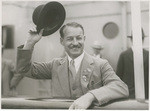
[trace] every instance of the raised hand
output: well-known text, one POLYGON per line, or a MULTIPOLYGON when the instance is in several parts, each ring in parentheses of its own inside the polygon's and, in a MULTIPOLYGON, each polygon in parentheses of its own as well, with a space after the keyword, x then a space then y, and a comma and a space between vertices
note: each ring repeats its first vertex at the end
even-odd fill
POLYGON ((37 42, 42 38, 43 30, 45 29, 41 29, 39 33, 39 35, 36 30, 37 29, 33 29, 29 31, 29 36, 23 48, 24 49, 32 49, 37 42))

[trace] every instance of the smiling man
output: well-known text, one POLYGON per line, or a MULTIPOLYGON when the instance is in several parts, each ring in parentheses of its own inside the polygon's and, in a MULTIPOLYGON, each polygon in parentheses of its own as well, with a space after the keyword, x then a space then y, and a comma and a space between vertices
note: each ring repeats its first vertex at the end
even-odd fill
POLYGON ((109 101, 115 99, 128 97, 128 88, 126 84, 120 80, 118 76, 115 73, 112 68, 109 64, 108 61, 100 58, 95 58, 91 56, 84 51, 84 46, 85 38, 84 31, 83 27, 79 24, 74 22, 72 22, 63 26, 60 30, 60 42, 64 48, 66 53, 66 57, 64 58, 60 58, 54 59, 51 61, 44 63, 31 62, 31 57, 34 47, 35 44, 42 38, 42 34, 43 30, 41 30, 39 34, 35 33, 34 31, 30 31, 30 35, 24 46, 22 46, 18 47, 17 62, 17 68, 18 72, 28 77, 36 79, 51 79, 52 81, 52 96, 55 98, 66 98, 75 99, 75 100, 69 109, 86 109, 90 107, 93 102, 95 102, 101 105, 108 102, 109 101))
POLYGON ((84 45, 85 38, 84 34, 83 27, 75 23, 71 23, 73 24, 68 24, 63 26, 60 31, 61 38, 60 39, 62 45, 64 46, 65 50, 69 56, 73 59, 77 58, 79 56, 83 53, 84 45))

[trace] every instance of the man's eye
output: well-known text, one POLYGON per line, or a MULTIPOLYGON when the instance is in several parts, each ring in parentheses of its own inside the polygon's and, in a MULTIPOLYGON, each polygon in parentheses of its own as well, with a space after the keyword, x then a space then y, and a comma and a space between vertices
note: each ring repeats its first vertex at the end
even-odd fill
POLYGON ((72 38, 67 38, 67 41, 72 41, 72 38))
POLYGON ((83 38, 81 36, 77 36, 77 40, 81 40, 83 38))

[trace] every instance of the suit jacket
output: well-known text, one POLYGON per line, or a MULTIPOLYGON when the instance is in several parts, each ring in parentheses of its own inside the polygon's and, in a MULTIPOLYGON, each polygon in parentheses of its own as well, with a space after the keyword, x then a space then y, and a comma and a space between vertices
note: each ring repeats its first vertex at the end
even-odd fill
MULTIPOLYGON (((106 103, 111 100, 114 99, 128 97, 128 88, 126 84, 122 81, 120 79, 115 73, 112 68, 106 60, 101 59, 97 59, 85 53, 82 62, 82 66, 80 66, 81 70, 81 76, 80 80, 83 93, 91 92, 95 97, 98 101, 100 105, 106 103), (86 76, 86 81, 81 77, 86 76)), ((31 61, 32 50, 22 50, 20 46, 18 49, 17 60, 17 71, 31 78, 38 79, 51 79, 52 81, 52 93, 53 97, 68 98, 70 98, 69 84, 68 79, 68 61, 67 57, 63 58, 58 58, 46 63, 42 63, 32 62, 31 61)))
MULTIPOLYGON (((133 52, 131 48, 129 48, 129 49, 121 53, 120 57, 119 58, 117 68, 117 72, 116 72, 119 77, 128 85, 129 91, 129 97, 131 98, 135 98, 135 92, 134 77, 134 67, 133 56, 133 52)), ((149 52, 143 49, 143 55, 144 69, 144 73, 145 89, 145 97, 148 98, 148 94, 149 94, 148 92, 149 84, 148 80, 149 76, 149 62, 148 64, 149 60, 149 52)))

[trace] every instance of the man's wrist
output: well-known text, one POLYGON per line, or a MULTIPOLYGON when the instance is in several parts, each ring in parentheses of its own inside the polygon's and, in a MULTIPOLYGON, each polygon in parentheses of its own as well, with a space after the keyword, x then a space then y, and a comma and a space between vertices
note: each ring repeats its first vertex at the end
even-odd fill
POLYGON ((91 102, 92 100, 92 103, 95 99, 95 97, 92 93, 88 92, 87 94, 91 102))
POLYGON ((35 44, 35 43, 28 41, 26 41, 24 45, 23 49, 33 49, 35 44))

